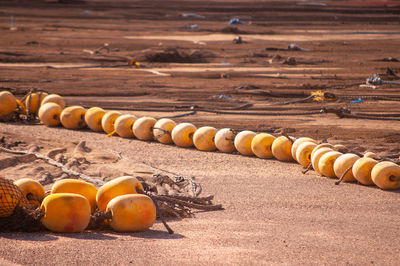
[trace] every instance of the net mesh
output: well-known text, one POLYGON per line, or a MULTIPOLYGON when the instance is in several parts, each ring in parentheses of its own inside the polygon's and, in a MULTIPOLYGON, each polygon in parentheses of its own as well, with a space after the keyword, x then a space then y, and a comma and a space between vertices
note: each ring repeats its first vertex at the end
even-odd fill
POLYGON ((10 180, 0 177, 0 217, 7 217, 12 215, 16 206, 28 206, 29 204, 28 200, 25 197, 21 190, 14 184, 12 180, 10 180))

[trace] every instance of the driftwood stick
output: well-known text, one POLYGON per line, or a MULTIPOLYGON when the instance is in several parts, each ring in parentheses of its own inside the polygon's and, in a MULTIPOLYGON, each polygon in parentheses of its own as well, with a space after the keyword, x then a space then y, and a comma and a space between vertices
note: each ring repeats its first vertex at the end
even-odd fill
POLYGON ((65 173, 70 175, 77 176, 83 180, 91 183, 99 187, 103 185, 105 182, 101 180, 95 179, 92 178, 82 173, 77 172, 68 168, 64 165, 63 164, 56 161, 45 155, 39 153, 27 151, 19 151, 8 149, 4 147, 0 146, 0 150, 8 153, 15 154, 31 154, 35 156, 37 157, 35 158, 41 159, 45 161, 50 164, 59 168, 65 173))

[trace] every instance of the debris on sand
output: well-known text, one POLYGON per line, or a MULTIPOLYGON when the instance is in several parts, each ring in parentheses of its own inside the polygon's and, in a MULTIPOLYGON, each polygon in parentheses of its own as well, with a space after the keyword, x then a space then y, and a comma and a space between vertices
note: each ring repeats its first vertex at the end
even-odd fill
POLYGON ((242 44, 243 42, 242 37, 241 36, 237 36, 237 37, 233 39, 233 43, 236 44, 242 44))
POLYGON ((239 18, 235 17, 236 18, 232 18, 228 23, 229 25, 238 24, 244 25, 248 25, 248 23, 241 21, 239 18))
POLYGON ((293 65, 297 65, 297 62, 295 57, 289 57, 282 63, 284 64, 293 65))
POLYGON ((366 84, 369 85, 374 85, 391 84, 400 85, 400 81, 387 81, 383 80, 379 74, 375 74, 371 77, 368 77, 366 80, 366 84))
POLYGON ((135 60, 140 61, 152 62, 180 63, 206 63, 207 61, 206 57, 212 57, 213 55, 208 53, 206 54, 197 50, 185 51, 180 49, 172 48, 157 50, 145 50, 144 53, 135 57, 135 60))
POLYGON ((299 47, 297 44, 293 43, 291 44, 289 44, 287 48, 287 50, 292 51, 310 51, 310 50, 299 47))
POLYGON ((194 24, 192 25, 188 25, 182 28, 185 29, 192 30, 196 30, 199 29, 199 25, 198 24, 194 24))
POLYGON ((212 99, 223 101, 235 101, 235 99, 234 99, 230 96, 222 94, 218 95, 214 95, 213 94, 212 99))
POLYGON ((286 46, 288 47, 286 49, 282 48, 270 47, 265 48, 266 51, 307 51, 307 52, 311 50, 303 48, 302 48, 297 45, 298 44, 293 43, 286 46))
POLYGON ((185 13, 180 15, 182 16, 180 17, 185 18, 192 18, 201 19, 205 19, 206 17, 202 15, 191 13, 185 13))

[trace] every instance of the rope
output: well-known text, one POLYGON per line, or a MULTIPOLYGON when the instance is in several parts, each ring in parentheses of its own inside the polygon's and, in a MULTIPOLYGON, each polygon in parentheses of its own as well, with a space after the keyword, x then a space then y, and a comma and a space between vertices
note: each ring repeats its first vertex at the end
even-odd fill
POLYGON ((360 115, 374 117, 400 117, 400 113, 394 113, 382 114, 378 114, 362 113, 352 113, 355 115, 360 115))
POLYGON ((105 136, 110 137, 116 134, 116 130, 114 128, 114 130, 110 132, 110 133, 105 136))
POLYGON ((287 112, 279 112, 281 113, 275 112, 241 112, 225 111, 221 111, 206 109, 197 109, 197 111, 209 113, 222 114, 241 115, 251 115, 270 116, 288 116, 307 115, 311 115, 320 114, 324 112, 321 110, 317 111, 303 112, 297 112, 293 113, 287 112))
POLYGON ((352 166, 351 166, 347 168, 343 173, 340 178, 336 183, 335 181, 335 185, 339 185, 344 179, 345 175, 352 169, 352 166))
POLYGON ((365 119, 378 120, 396 121, 400 121, 400 118, 381 117, 374 115, 371 116, 367 114, 363 114, 357 113, 352 114, 350 110, 346 108, 323 108, 321 111, 325 113, 333 113, 337 115, 338 117, 343 118, 365 119))
POLYGON ((19 151, 8 149, 4 147, 0 146, 0 150, 8 153, 17 154, 30 154, 35 156, 39 159, 45 160, 46 161, 50 164, 57 167, 61 168, 62 171, 70 175, 77 176, 84 180, 85 181, 89 182, 99 187, 105 184, 102 180, 94 179, 82 173, 77 172, 68 168, 64 165, 63 164, 56 161, 45 155, 39 153, 27 151, 19 151))
POLYGON ((391 176, 389 179, 392 181, 400 181, 400 176, 398 177, 391 176))
POLYGON ((312 163, 310 162, 308 166, 301 172, 304 174, 305 174, 312 169, 312 163))
POLYGON ((338 99, 359 99, 357 98, 366 99, 380 100, 393 101, 400 101, 400 98, 394 97, 392 99, 392 97, 377 95, 359 95, 361 96, 353 95, 340 95, 339 94, 338 99))
POLYGON ((171 133, 171 132, 162 128, 157 127, 153 127, 153 129, 159 130, 163 132, 161 133, 156 136, 154 136, 154 139, 157 140, 163 136, 167 134, 170 135, 171 133))
POLYGON ((400 121, 400 118, 396 118, 382 117, 373 116, 357 114, 341 114, 340 117, 343 118, 347 118, 364 119, 376 120, 391 121, 400 121))
POLYGON ((159 117, 162 118, 176 118, 188 116, 196 114, 196 111, 192 111, 190 112, 178 115, 165 116, 159 117))
MULTIPOLYGON (((239 115, 271 116, 303 116, 320 114, 327 113, 333 113, 342 118, 367 119, 377 120, 400 121, 400 119, 394 118, 392 117, 400 117, 400 113, 381 114, 355 113, 351 113, 350 109, 344 108, 323 108, 317 111, 297 112, 270 112, 238 111, 232 111, 235 109, 225 110, 216 110, 200 108, 196 107, 184 109, 178 111, 175 109, 158 109, 136 108, 119 108, 122 110, 138 111, 157 112, 175 112, 186 111, 190 110, 192 111, 182 114, 175 115, 169 116, 162 116, 158 118, 176 118, 188 116, 197 114, 197 112, 201 112, 218 114, 239 115)), ((114 108, 112 109, 118 110, 118 108, 114 108)))
POLYGON ((307 97, 302 99, 297 100, 289 101, 284 102, 275 104, 273 105, 286 105, 296 103, 300 103, 305 102, 307 101, 315 98, 315 95, 311 95, 307 97))

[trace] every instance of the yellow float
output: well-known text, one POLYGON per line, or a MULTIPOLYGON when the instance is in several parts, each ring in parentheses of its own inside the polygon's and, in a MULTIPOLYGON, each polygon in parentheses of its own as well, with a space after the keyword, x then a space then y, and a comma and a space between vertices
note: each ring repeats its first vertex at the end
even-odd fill
POLYGON ((15 111, 17 107, 17 103, 16 99, 12 93, 8 91, 3 91, 1 92, 0 93, 0 117, 6 116, 10 114, 15 111))
POLYGON ((166 118, 162 118, 155 123, 153 129, 153 134, 155 139, 161 143, 166 144, 170 144, 174 141, 172 141, 171 133, 176 124, 173 120, 166 118))
POLYGON ((141 117, 134 122, 132 128, 133 133, 135 137, 141 140, 154 140, 153 129, 154 125, 158 121, 152 117, 141 117))
POLYGON ((45 197, 41 205, 41 211, 45 214, 41 220, 41 222, 49 231, 64 233, 70 233, 81 232, 85 230, 90 222, 91 212, 89 201, 82 195, 70 193, 56 193, 45 197))
POLYGON ((221 129, 216 133, 214 141, 217 149, 222 152, 227 153, 231 153, 235 151, 234 141, 235 137, 235 134, 233 130, 229 128, 225 128, 221 129))
POLYGON ((144 231, 150 228, 154 224, 156 217, 156 208, 154 203, 152 199, 146 195, 140 194, 126 194, 128 195, 123 195, 113 198, 107 205, 106 212, 111 212, 112 219, 109 223, 112 228, 116 231, 123 232, 133 232, 144 231))
POLYGON ((86 109, 80 106, 71 106, 66 108, 61 112, 60 119, 61 123, 65 128, 72 129, 78 129, 86 127, 85 118, 86 109))
POLYGON ((357 181, 364 185, 368 185, 369 186, 374 185, 374 183, 371 178, 371 172, 374 166, 379 162, 374 159, 368 157, 364 157, 359 159, 353 164, 352 171, 354 176, 357 181))
POLYGON ((61 123, 61 114, 63 110, 62 109, 58 104, 52 102, 48 102, 46 103, 41 105, 40 110, 39 108, 38 116, 40 120, 45 126, 52 127, 59 126, 61 123))
POLYGON ((23 178, 14 182, 14 184, 18 186, 31 205, 35 207, 40 206, 41 203, 45 196, 45 191, 42 185, 37 181, 33 179, 29 178, 23 178))
POLYGON ((115 120, 114 128, 115 128, 116 135, 117 134, 121 137, 128 138, 132 138, 134 137, 134 133, 133 132, 132 127, 137 118, 136 116, 129 114, 125 114, 120 116, 115 120))
POLYGON ((291 152, 293 142, 295 141, 295 137, 288 137, 291 139, 289 139, 285 136, 278 136, 280 137, 276 138, 272 144, 271 148, 273 156, 277 159, 281 161, 293 161, 294 159, 291 152))
POLYGON ((172 139, 175 144, 176 145, 182 147, 189 147, 193 146, 193 135, 194 133, 197 129, 193 124, 189 123, 181 123, 177 125, 176 125, 172 131, 171 134, 172 139))
POLYGON ((395 190, 400 189, 400 166, 392 162, 386 161, 378 163, 374 166, 371 172, 371 178, 374 183, 380 188, 384 190, 395 190))
POLYGON ((90 129, 96 132, 100 132, 103 131, 102 123, 102 119, 106 112, 102 108, 98 107, 92 107, 87 110, 87 111, 84 118, 86 123, 90 129))
POLYGON ((193 136, 193 141, 194 145, 198 150, 203 151, 214 151, 216 148, 214 140, 214 138, 217 132, 217 129, 213 127, 207 126, 200 128, 196 130, 193 136))
POLYGON ((130 194, 136 194, 138 190, 143 190, 143 186, 135 177, 131 176, 124 176, 112 180, 108 182, 99 188, 96 196, 96 200, 99 210, 104 211, 106 210, 108 202, 114 198, 121 195, 130 194))
POLYGON ((236 150, 243 155, 250 156, 254 156, 254 153, 252 149, 251 144, 253 139, 257 134, 254 132, 252 131, 247 130, 239 132, 236 136, 235 135, 234 143, 236 150))
POLYGON ((93 185, 89 183, 82 180, 74 179, 61 179, 63 180, 56 181, 53 185, 51 190, 51 194, 60 193, 72 193, 81 195, 85 197, 89 202, 91 210, 91 214, 92 212, 93 214, 96 209, 96 202, 97 188, 93 185))
POLYGON ((257 157, 265 159, 269 159, 273 158, 272 149, 271 151, 272 144, 276 138, 272 135, 267 133, 258 133, 252 140, 251 144, 251 148, 253 152, 257 157))

